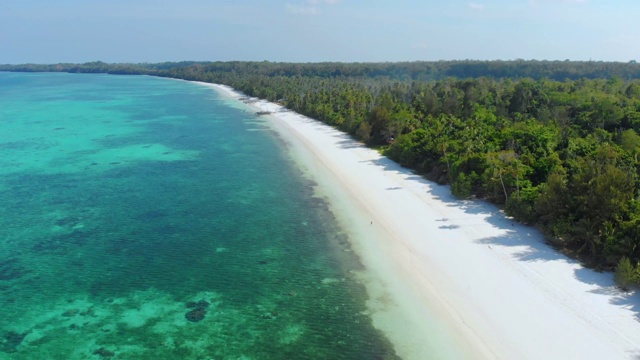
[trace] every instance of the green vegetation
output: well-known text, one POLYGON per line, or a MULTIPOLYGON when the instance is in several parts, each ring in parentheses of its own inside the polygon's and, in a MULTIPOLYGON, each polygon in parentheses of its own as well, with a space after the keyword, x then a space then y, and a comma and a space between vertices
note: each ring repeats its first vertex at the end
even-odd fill
POLYGON ((628 291, 631 286, 640 284, 640 262, 634 267, 628 257, 623 257, 618 264, 616 269, 614 278, 615 282, 623 289, 628 291))
POLYGON ((293 110, 328 123, 373 146, 381 146, 389 157, 437 182, 450 184, 454 195, 483 198, 502 206, 508 214, 525 223, 537 226, 545 232, 553 245, 592 266, 601 269, 619 269, 617 277, 621 286, 626 287, 633 282, 640 283, 640 268, 632 266, 640 261, 640 162, 640 64, 633 63, 516 61, 508 62, 457 61, 369 64, 289 64, 262 62, 136 64, 112 65, 102 63, 49 65, 0 66, 0 70, 135 73, 227 84, 249 95, 280 102, 293 110))

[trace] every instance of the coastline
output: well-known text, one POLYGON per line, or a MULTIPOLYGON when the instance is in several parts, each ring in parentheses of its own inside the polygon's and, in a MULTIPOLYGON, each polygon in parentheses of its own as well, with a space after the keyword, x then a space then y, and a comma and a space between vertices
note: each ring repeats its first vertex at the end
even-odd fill
MULTIPOLYGON (((374 326, 384 333, 394 345, 398 354, 405 359, 442 358, 553 359, 584 358, 624 359, 640 356, 640 297, 638 293, 625 294, 617 290, 610 274, 597 273, 582 266, 545 245, 541 234, 534 229, 514 223, 494 206, 480 201, 455 200, 448 188, 427 181, 329 126, 290 111, 281 112, 282 106, 261 100, 249 105, 257 110, 274 112, 268 117, 271 126, 288 144, 293 158, 317 184, 318 196, 326 198, 337 218, 348 232, 352 246, 367 270, 359 275, 369 294, 368 306, 374 326)), ((242 95, 228 86, 201 83, 237 101, 242 95)))

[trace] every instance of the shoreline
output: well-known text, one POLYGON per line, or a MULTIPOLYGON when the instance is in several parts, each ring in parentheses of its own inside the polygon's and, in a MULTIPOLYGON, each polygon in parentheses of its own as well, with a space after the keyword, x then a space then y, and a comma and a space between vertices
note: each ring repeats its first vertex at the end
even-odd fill
MULTIPOLYGON (((595 273, 547 246, 538 230, 511 222, 498 208, 485 202, 455 199, 448 188, 427 181, 327 125, 290 111, 280 112, 282 106, 262 100, 246 105, 259 111, 272 111, 267 115, 273 129, 288 142, 292 158, 318 183, 317 194, 326 199, 335 215, 348 232, 353 248, 367 270, 362 276, 370 298, 367 303, 374 326, 384 333, 394 345, 399 356, 406 359, 443 358, 533 359, 548 358, 597 358, 620 359, 640 357, 640 297, 638 293, 624 294, 615 287, 612 274, 595 273)), ((238 102, 243 95, 229 87, 199 82, 238 102)))

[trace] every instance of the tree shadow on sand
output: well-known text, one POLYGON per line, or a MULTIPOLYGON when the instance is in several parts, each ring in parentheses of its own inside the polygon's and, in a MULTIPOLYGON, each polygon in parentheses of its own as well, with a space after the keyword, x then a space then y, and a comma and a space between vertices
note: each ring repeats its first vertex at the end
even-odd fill
MULTIPOLYGON (((609 303, 632 310, 636 319, 640 322, 640 291, 623 292, 613 283, 613 274, 605 272, 597 272, 591 269, 584 268, 579 261, 569 258, 555 249, 544 241, 544 236, 535 228, 517 223, 496 206, 482 200, 462 200, 457 198, 452 194, 449 186, 439 185, 420 176, 385 157, 368 161, 371 165, 380 167, 385 171, 393 172, 407 180, 419 182, 422 191, 429 193, 434 199, 442 202, 447 206, 461 209, 465 214, 474 215, 485 215, 484 221, 495 227, 504 231, 503 235, 484 238, 475 241, 480 244, 485 244, 490 247, 494 245, 505 247, 518 248, 517 252, 510 252, 509 256, 518 261, 531 262, 541 262, 562 261, 577 267, 574 275, 577 280, 595 286, 589 292, 609 297, 609 303)), ((454 225, 443 225, 438 228, 455 230, 461 227, 454 225)), ((450 219, 439 219, 435 221, 445 222, 450 219)))
MULTIPOLYGON (((597 287, 589 292, 610 297, 609 302, 612 304, 626 308, 633 312, 636 320, 640 322, 640 293, 637 289, 630 291, 623 291, 615 284, 612 274, 607 272, 597 272, 593 270, 585 268, 580 268, 575 270, 575 277, 582 282, 593 285, 597 287)), ((638 356, 640 359, 640 350, 638 356)))
POLYGON ((365 146, 352 140, 346 139, 345 140, 341 140, 336 143, 339 147, 345 149, 364 148, 365 146))
POLYGON ((559 261, 574 262, 545 243, 538 240, 540 236, 536 230, 522 225, 513 225, 518 230, 507 230, 507 233, 501 236, 491 237, 476 240, 477 243, 491 245, 496 245, 506 247, 514 247, 523 248, 518 251, 509 255, 519 261, 536 262, 559 261))

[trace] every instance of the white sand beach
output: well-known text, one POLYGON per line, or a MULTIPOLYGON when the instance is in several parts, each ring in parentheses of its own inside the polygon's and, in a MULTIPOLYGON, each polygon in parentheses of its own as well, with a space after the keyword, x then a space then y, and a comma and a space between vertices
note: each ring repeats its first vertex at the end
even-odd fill
MULTIPOLYGON (((280 136, 287 142, 295 159, 318 184, 318 195, 327 199, 336 215, 350 234, 351 244, 367 271, 359 275, 369 291, 369 306, 374 325, 387 335, 403 359, 640 359, 640 296, 636 293, 623 293, 614 286, 612 273, 595 273, 548 247, 537 230, 512 222, 496 207, 485 202, 458 200, 450 194, 449 188, 431 183, 328 126, 265 101, 250 104, 257 109, 274 112, 267 119, 280 136)), ((242 95, 226 86, 206 84, 234 98, 242 95)))

